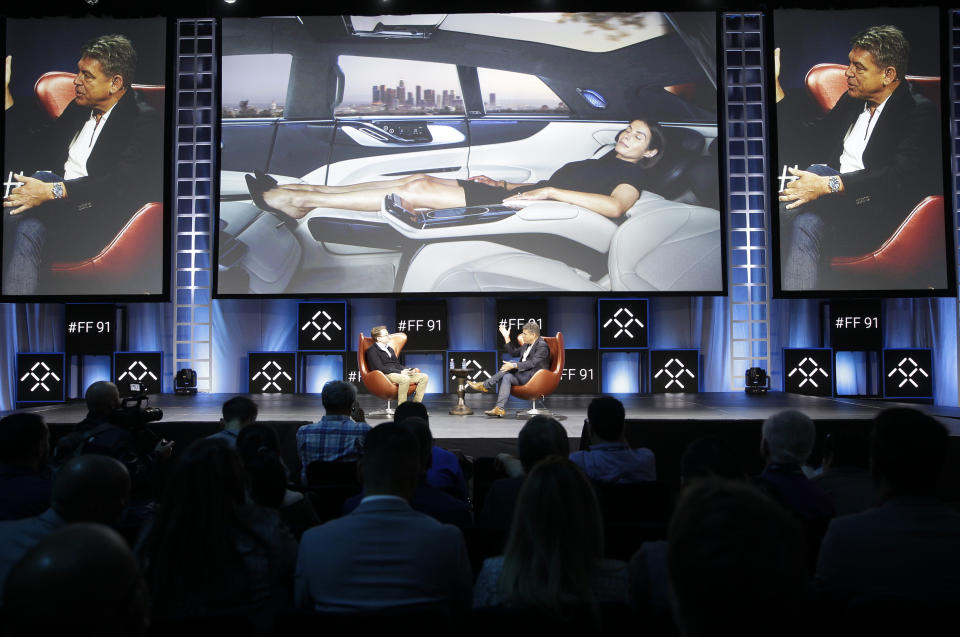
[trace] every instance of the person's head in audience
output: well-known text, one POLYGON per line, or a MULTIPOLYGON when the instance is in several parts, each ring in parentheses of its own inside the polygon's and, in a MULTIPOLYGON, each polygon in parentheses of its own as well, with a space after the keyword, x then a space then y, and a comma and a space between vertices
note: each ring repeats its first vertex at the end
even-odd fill
POLYGON ((700 438, 692 442, 687 446, 681 458, 681 484, 685 486, 695 480, 707 477, 717 477, 735 480, 745 478, 745 473, 739 463, 734 452, 723 439, 716 437, 700 438))
POLYGON ((883 411, 875 419, 870 442, 871 467, 875 482, 884 498, 896 496, 933 496, 936 491, 946 454, 948 433, 945 427, 928 415, 911 408, 896 408, 883 411))
POLYGON ((367 433, 362 457, 359 464, 364 492, 367 496, 374 495, 392 495, 410 499, 417 487, 421 470, 420 446, 411 428, 392 422, 388 422, 377 426, 367 433))
POLYGON ((334 380, 326 383, 322 389, 321 394, 321 400, 327 415, 350 415, 352 407, 356 399, 356 390, 352 383, 342 381, 334 380))
POLYGON ((108 527, 92 523, 76 523, 57 530, 42 540, 11 569, 5 588, 3 604, 8 633, 11 637, 45 635, 95 635, 99 637, 131 637, 146 634, 148 624, 149 596, 132 552, 122 537, 108 527))
POLYGON ((116 409, 120 406, 120 399, 118 387, 114 383, 107 381, 98 381, 91 384, 87 389, 85 395, 85 400, 88 411, 90 415, 103 417, 108 416, 116 409))
POLYGON ((809 577, 806 566, 804 536, 798 521, 774 501, 747 483, 708 478, 692 483, 680 496, 668 529, 668 569, 675 618, 680 634, 686 637, 701 637, 709 635, 755 635, 786 634, 809 610, 809 577))
POLYGON ((421 476, 425 475, 432 465, 432 456, 433 438, 427 421, 419 417, 407 417, 398 423, 409 430, 416 438, 419 450, 419 454, 420 470, 421 476))
POLYGON ((131 482, 128 470, 122 463, 111 457, 95 454, 87 454, 70 459, 59 468, 54 476, 52 488, 51 507, 68 523, 81 521, 112 525, 118 521, 130 495, 131 482))
POLYGON ((548 416, 538 415, 528 420, 519 432, 517 441, 519 458, 525 473, 529 473, 538 462, 550 455, 559 455, 565 457, 569 456, 569 441, 566 431, 558 421, 548 416))
POLYGON ((236 396, 223 403, 222 410, 222 415, 221 422, 225 429, 230 429, 238 431, 256 422, 258 413, 258 408, 255 402, 249 398, 244 396, 236 396))
POLYGON ((823 461, 822 466, 825 471, 842 468, 848 468, 869 469, 869 438, 867 432, 859 426, 839 426, 825 436, 823 448, 823 461))
POLYGON ((39 414, 21 412, 12 414, 0 419, 0 464, 9 465, 36 472, 46 466, 49 453, 49 430, 43 419, 39 414))
POLYGON ((235 545, 228 540, 240 529, 246 528, 241 512, 246 503, 245 478, 235 446, 221 438, 204 438, 194 442, 178 457, 171 469, 158 513, 143 542, 141 556, 147 581, 154 596, 154 607, 157 613, 164 615, 175 613, 186 605, 194 605, 211 596, 216 596, 222 584, 219 579, 226 566, 238 560, 235 545))
POLYGON ((619 442, 624 440, 625 416, 625 410, 622 402, 611 396, 604 395, 593 399, 588 407, 587 417, 590 425, 590 433, 600 442, 619 442))
POLYGON ((242 429, 237 436, 236 449, 249 479, 249 487, 251 498, 258 505, 276 509, 281 507, 286 491, 288 476, 280 455, 280 447, 278 434, 272 427, 260 424, 252 424, 242 429))
POLYGON ((394 413, 394 422, 400 423, 407 418, 412 417, 418 417, 429 423, 429 417, 427 409, 422 402, 406 401, 396 406, 394 413))
POLYGON ((767 465, 775 464, 782 465, 804 465, 813 448, 816 434, 814 424, 808 416, 796 410, 784 410, 771 416, 764 421, 762 428, 761 452, 767 465))
POLYGON ((576 464, 565 457, 551 455, 537 464, 528 475, 519 494, 505 550, 500 585, 505 598, 512 606, 531 607, 550 613, 559 614, 565 606, 591 606, 594 600, 590 585, 590 579, 599 559, 603 557, 604 533, 599 504, 589 480, 576 464))

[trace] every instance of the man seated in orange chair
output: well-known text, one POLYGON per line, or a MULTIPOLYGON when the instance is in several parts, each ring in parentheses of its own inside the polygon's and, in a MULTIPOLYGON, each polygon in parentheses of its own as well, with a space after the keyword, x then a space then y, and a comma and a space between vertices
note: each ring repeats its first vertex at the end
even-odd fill
POLYGON ((520 346, 512 344, 509 337, 509 329, 502 323, 499 329, 510 355, 521 357, 518 361, 504 362, 499 371, 482 383, 468 380, 469 387, 476 391, 486 393, 498 387, 498 396, 495 408, 483 413, 491 417, 504 417, 506 403, 511 394, 511 386, 522 385, 529 381, 538 370, 550 368, 550 348, 540 336, 540 326, 534 321, 529 321, 524 326, 517 339, 520 346))
POLYGON ((11 189, 4 199, 4 269, 3 294, 29 294, 37 292, 42 263, 91 257, 110 242, 144 201, 162 201, 163 122, 156 110, 136 99, 131 87, 138 57, 130 41, 122 35, 103 35, 86 43, 81 52, 74 86, 75 96, 57 119, 38 130, 12 135, 13 98, 10 91, 12 57, 6 57, 5 98, 7 141, 6 166, 32 176, 14 176, 21 186, 11 189))
POLYGON ((780 192, 781 211, 782 283, 784 290, 842 289, 845 283, 829 278, 828 264, 832 255, 856 255, 874 249, 893 233, 917 202, 927 195, 943 192, 938 107, 912 88, 906 80, 910 46, 901 30, 894 26, 873 26, 852 37, 846 79, 847 90, 828 113, 812 120, 798 122, 796 97, 786 98, 780 83, 780 48, 775 51, 776 96, 781 145, 777 153, 787 165, 810 166, 805 170, 789 168, 792 179, 780 192))
POLYGON ((390 345, 390 335, 386 327, 381 325, 371 328, 371 334, 375 341, 373 346, 366 349, 365 356, 366 363, 369 371, 380 371, 392 382, 398 384, 398 405, 403 403, 407 400, 410 384, 414 382, 417 386, 412 401, 421 403, 426 390, 429 378, 417 368, 405 368, 400 364, 397 354, 390 345))

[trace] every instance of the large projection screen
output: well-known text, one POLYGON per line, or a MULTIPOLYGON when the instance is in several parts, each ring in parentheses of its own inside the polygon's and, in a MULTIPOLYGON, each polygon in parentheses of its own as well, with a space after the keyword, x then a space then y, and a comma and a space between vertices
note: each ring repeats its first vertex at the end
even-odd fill
POLYGON ((88 297, 160 300, 168 295, 165 218, 166 44, 167 18, 137 19, 66 18, 10 19, 5 20, 7 90, 4 119, 4 210, 2 228, 2 293, 5 301, 88 297))
POLYGON ((222 23, 221 134, 217 296, 302 296, 401 293, 610 293, 723 294, 725 286, 718 148, 716 15, 712 13, 648 13, 443 14, 402 16, 335 16, 267 19, 225 18, 222 23))
POLYGON ((943 190, 949 174, 942 115, 940 10, 914 7, 824 11, 780 10, 773 13, 772 73, 780 75, 770 96, 776 95, 775 123, 777 133, 773 180, 780 203, 774 219, 779 295, 796 297, 871 293, 885 295, 953 295, 952 199, 943 190))

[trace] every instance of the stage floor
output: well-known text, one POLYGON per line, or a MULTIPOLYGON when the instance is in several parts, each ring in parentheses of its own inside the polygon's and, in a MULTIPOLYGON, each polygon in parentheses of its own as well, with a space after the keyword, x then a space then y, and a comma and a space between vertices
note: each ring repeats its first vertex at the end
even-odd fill
MULTIPOLYGON (((872 399, 810 397, 779 392, 750 397, 741 391, 688 394, 620 395, 629 419, 669 421, 758 421, 782 409, 798 409, 816 420, 868 420, 884 409, 896 406, 912 406, 933 416, 949 428, 951 436, 960 436, 960 408, 920 404, 908 404, 872 399)), ((513 399, 508 403, 508 416, 500 419, 485 417, 482 412, 494 406, 493 395, 469 394, 465 401, 475 412, 469 416, 454 416, 447 413, 456 403, 455 395, 436 394, 427 396, 424 402, 429 411, 431 428, 437 439, 515 438, 525 420, 514 417, 515 412, 529 407, 529 403, 513 399)), ((148 397, 150 406, 162 408, 165 422, 215 422, 219 420, 221 404, 234 394, 200 394, 192 396, 162 394, 148 397)), ((319 394, 251 395, 259 406, 259 420, 264 421, 317 421, 324 413, 319 394)), ((555 396, 546 399, 547 408, 566 417, 562 422, 569 435, 579 437, 588 406, 593 396, 555 396)), ((62 404, 33 407, 26 410, 42 414, 50 424, 72 424, 81 421, 87 411, 81 399, 62 404)), ((360 404, 366 412, 384 408, 384 402, 369 395, 360 395, 360 404)), ((372 425, 384 419, 370 417, 372 425)))

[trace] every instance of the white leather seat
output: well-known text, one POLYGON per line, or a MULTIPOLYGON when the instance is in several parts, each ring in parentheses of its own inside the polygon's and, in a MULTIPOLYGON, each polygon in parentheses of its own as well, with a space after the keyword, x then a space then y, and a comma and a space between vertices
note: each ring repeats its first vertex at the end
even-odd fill
POLYGON ((718 291, 722 289, 722 254, 720 213, 713 209, 666 200, 656 195, 646 193, 630 211, 630 217, 615 233, 610 247, 608 262, 611 289, 615 291, 699 291, 718 291))

